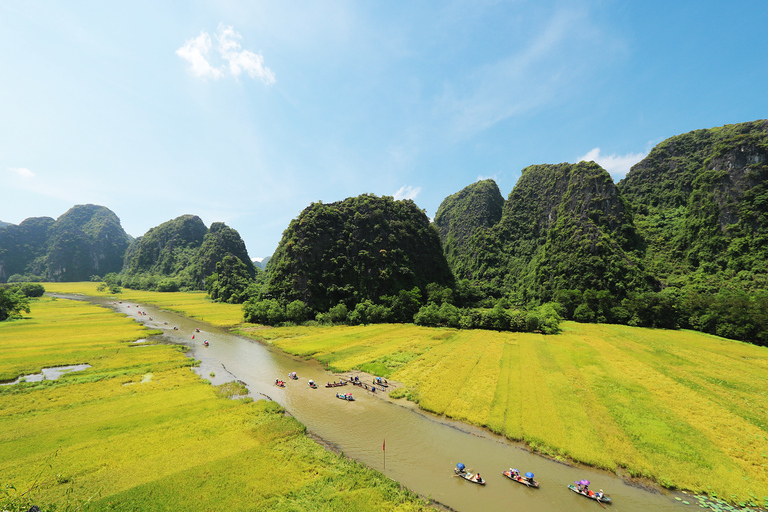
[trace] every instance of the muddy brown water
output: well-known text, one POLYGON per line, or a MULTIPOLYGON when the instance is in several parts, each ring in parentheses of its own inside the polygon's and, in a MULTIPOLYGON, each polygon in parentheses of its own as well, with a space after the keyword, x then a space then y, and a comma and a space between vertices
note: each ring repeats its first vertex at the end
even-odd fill
POLYGON ((324 388, 327 381, 338 380, 339 376, 326 371, 317 362, 293 357, 279 350, 177 314, 130 302, 118 304, 95 298, 91 301, 110 306, 144 323, 149 327, 163 329, 166 340, 190 347, 190 356, 202 361, 197 373, 216 384, 236 379, 245 382, 255 399, 265 396, 280 403, 312 433, 350 457, 380 471, 418 493, 454 510, 462 512, 515 510, 529 512, 594 511, 602 508, 601 504, 577 495, 566 488, 568 484, 581 479, 589 479, 593 490, 603 489, 614 500, 607 508, 616 512, 679 511, 696 506, 695 499, 661 490, 649 490, 627 483, 614 474, 586 467, 576 467, 532 454, 522 446, 478 428, 425 413, 403 400, 390 401, 358 387, 324 388), (530 489, 503 476, 502 471, 514 467, 522 472, 532 471, 540 485, 540 489, 530 489), (484 487, 454 477, 453 469, 459 461, 472 471, 480 473, 487 483, 484 487), (337 399, 334 394, 340 390, 353 393, 354 403, 337 399), (286 380, 286 388, 275 387, 275 379, 286 380), (298 372, 299 380, 288 380, 288 372, 298 372), (686 506, 675 500, 676 495, 692 502, 686 506), (318 383, 318 389, 308 388, 309 378, 318 383))

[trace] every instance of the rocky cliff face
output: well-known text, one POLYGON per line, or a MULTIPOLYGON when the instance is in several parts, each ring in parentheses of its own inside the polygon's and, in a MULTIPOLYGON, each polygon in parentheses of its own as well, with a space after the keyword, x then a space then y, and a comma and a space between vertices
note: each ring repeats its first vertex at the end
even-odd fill
POLYGON ((204 223, 197 215, 182 215, 147 231, 144 235, 136 239, 126 253, 124 265, 124 272, 128 274, 147 273, 165 275, 173 275, 191 266, 208 230, 204 223))
MULTIPOLYGON (((28 218, 18 225, 10 225, 0 228, 0 282, 6 282, 11 275, 18 274, 24 274, 30 272, 29 266, 38 258, 45 258, 49 228, 55 223, 54 219, 47 217, 40 217, 36 218, 28 218)), ((36 274, 42 276, 42 272, 33 272, 36 274)))
POLYGON ((19 225, 0 228, 0 280, 4 281, 14 274, 32 275, 45 280, 56 281, 72 281, 87 280, 93 275, 103 275, 110 272, 119 272, 122 267, 123 254, 131 239, 122 228, 116 215, 106 207, 94 205, 77 205, 55 220, 45 217, 27 219, 19 225))
POLYGON ((635 205, 643 234, 648 241, 652 253, 660 256, 659 272, 663 275, 701 270, 709 274, 725 271, 734 272, 759 267, 758 258, 768 257, 768 243, 764 242, 768 236, 768 120, 750 122, 691 132, 670 138, 653 149, 646 159, 635 165, 619 185, 623 193, 635 205))
POLYGON ((49 231, 47 254, 45 260, 46 274, 50 281, 86 281, 93 275, 102 276, 111 272, 120 272, 125 251, 131 240, 122 228, 118 217, 110 210, 102 206, 90 205, 77 205, 58 218, 49 231))
POLYGON ((198 216, 190 215, 183 215, 151 229, 144 235, 136 239, 126 251, 123 272, 123 282, 134 288, 153 288, 159 279, 168 278, 176 278, 180 287, 188 289, 205 289, 205 279, 216 271, 216 264, 229 254, 245 264, 246 271, 252 278, 255 274, 255 269, 249 257, 244 243, 237 231, 220 222, 213 223, 209 230, 198 216))
POLYGON ((490 228, 474 230, 463 257, 451 262, 458 277, 485 283, 487 292, 498 296, 523 291, 523 300, 534 297, 549 299, 560 289, 605 289, 621 295, 631 288, 648 289, 653 283, 638 265, 638 255, 644 248, 634 229, 631 210, 607 172, 594 162, 581 162, 576 164, 536 165, 523 169, 521 177, 504 204, 500 220, 490 228))
POLYGON ((443 201, 437 211, 434 222, 437 227, 446 257, 450 265, 458 265, 465 257, 470 248, 468 242, 477 231, 487 229, 497 224, 501 218, 504 203, 504 199, 496 183, 489 179, 476 182, 466 187, 459 192, 448 197, 443 201))

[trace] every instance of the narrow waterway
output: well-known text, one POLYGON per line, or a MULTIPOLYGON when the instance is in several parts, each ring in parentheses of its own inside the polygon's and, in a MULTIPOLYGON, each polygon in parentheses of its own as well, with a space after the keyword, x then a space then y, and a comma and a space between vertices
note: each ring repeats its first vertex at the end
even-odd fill
MULTIPOLYGON (((609 509, 622 512, 681 511, 685 506, 670 493, 646 490, 626 483, 613 474, 588 468, 575 467, 532 454, 521 446, 477 428, 424 413, 403 400, 392 401, 358 387, 324 388, 325 382, 338 380, 338 376, 324 370, 318 363, 293 357, 273 348, 176 314, 133 303, 114 304, 93 299, 131 316, 151 327, 163 329, 167 340, 191 347, 191 356, 201 361, 198 373, 215 384, 235 379, 245 381, 255 399, 263 395, 280 403, 315 435, 341 450, 344 454, 382 472, 417 492, 459 512, 517 510, 526 512, 589 511, 600 509, 603 505, 568 491, 567 484, 582 479, 590 480, 592 490, 602 489, 614 499, 609 509), (535 473, 540 489, 530 489, 503 476, 501 472, 511 467, 535 473), (484 487, 454 477, 453 468, 460 461, 472 471, 480 473, 487 483, 484 487), (354 403, 337 399, 335 393, 340 390, 353 393, 354 403), (285 389, 274 386, 275 379, 287 380, 285 389), (298 372, 299 380, 288 380, 288 372, 298 372), (308 379, 314 379, 319 389, 309 388, 308 379)), ((693 507, 697 502, 682 495, 693 507)))

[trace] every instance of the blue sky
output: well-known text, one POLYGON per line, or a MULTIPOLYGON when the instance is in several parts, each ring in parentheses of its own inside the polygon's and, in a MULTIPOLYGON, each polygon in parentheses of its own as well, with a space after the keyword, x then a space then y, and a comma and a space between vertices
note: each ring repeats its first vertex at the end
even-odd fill
POLYGON ((313 201, 331 202, 365 193, 412 199, 432 218, 443 199, 480 178, 493 177, 506 198, 525 166, 595 159, 618 180, 658 142, 683 132, 768 117, 768 2, 665 1, 355 2, 335 1, 51 2, 0 2, 0 221, 17 223, 34 216, 58 217, 75 204, 96 203, 115 211, 129 235, 136 236, 165 221, 187 213, 199 215, 207 224, 221 220, 241 232, 252 258, 271 255, 290 220, 313 201))

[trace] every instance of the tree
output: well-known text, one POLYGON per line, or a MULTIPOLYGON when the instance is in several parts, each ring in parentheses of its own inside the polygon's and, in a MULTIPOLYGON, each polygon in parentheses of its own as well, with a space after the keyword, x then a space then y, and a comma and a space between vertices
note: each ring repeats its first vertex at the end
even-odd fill
POLYGON ((30 312, 29 299, 20 288, 15 287, 0 287, 0 322, 8 319, 19 318, 22 311, 28 313, 30 312))
POLYGON ((306 305, 303 301, 299 300, 295 300, 287 305, 286 310, 286 315, 289 321, 296 323, 301 323, 305 321, 308 317, 309 311, 306 305))

